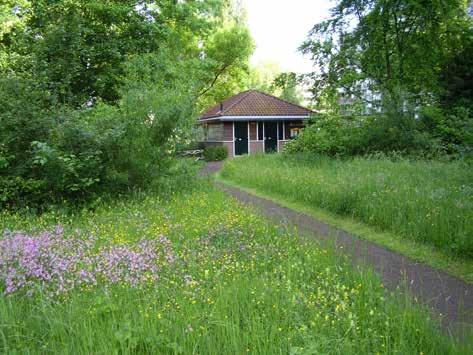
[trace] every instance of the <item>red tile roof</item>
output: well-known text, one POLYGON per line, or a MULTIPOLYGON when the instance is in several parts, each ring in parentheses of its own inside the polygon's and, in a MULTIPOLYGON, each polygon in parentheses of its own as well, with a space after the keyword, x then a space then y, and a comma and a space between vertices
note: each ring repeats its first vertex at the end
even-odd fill
POLYGON ((298 105, 293 104, 268 94, 254 90, 250 90, 238 94, 227 99, 204 112, 199 120, 224 116, 307 116, 313 113, 313 111, 298 105))

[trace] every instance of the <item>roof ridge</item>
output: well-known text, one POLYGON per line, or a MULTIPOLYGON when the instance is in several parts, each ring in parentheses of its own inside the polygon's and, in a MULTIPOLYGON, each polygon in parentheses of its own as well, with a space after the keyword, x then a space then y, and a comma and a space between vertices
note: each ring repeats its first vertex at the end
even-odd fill
POLYGON ((238 94, 242 95, 242 97, 238 100, 233 103, 226 108, 224 108, 221 112, 220 110, 220 115, 228 110, 234 106, 239 103, 251 93, 251 90, 248 90, 238 94))
POLYGON ((262 91, 256 89, 252 91, 254 91, 272 98, 282 101, 286 103, 303 109, 311 112, 316 113, 313 110, 298 104, 293 103, 279 97, 266 93, 262 91))

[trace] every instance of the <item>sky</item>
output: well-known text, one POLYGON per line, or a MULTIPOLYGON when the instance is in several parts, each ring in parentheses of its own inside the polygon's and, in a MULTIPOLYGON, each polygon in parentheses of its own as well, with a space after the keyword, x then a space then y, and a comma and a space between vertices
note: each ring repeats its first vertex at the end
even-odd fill
POLYGON ((329 14, 328 10, 334 5, 330 0, 242 0, 247 10, 249 28, 256 43, 256 49, 251 61, 254 65, 266 62, 275 62, 279 64, 281 70, 299 73, 306 73, 312 71, 312 64, 310 58, 299 53, 297 49, 306 38, 313 25, 327 18, 329 14))

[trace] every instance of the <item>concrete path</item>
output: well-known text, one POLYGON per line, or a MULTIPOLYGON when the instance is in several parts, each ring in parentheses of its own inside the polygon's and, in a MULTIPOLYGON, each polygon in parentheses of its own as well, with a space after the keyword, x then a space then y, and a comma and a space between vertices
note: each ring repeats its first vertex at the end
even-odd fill
MULTIPOLYGON (((464 330, 473 325, 473 285, 465 282, 442 271, 423 264, 373 243, 361 239, 343 230, 336 228, 305 214, 289 209, 271 201, 258 197, 241 190, 217 182, 218 187, 241 202, 255 207, 265 216, 285 226, 296 226, 298 230, 316 238, 325 243, 335 244, 335 246, 351 257, 354 264, 368 265, 378 272, 385 286, 390 289, 403 288, 407 287, 412 295, 422 303, 427 305, 441 316, 443 326, 446 330, 461 336, 464 330)), ((217 172, 220 168, 222 163, 208 163, 201 172, 205 175, 217 172)))

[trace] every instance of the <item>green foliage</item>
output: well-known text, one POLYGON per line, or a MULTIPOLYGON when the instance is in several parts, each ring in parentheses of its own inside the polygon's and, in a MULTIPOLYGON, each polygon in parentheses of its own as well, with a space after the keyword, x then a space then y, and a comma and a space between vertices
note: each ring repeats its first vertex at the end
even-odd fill
POLYGON ((228 150, 226 146, 212 146, 204 148, 204 152, 203 155, 205 160, 208 161, 220 161, 226 159, 228 156, 228 150))
POLYGON ((370 158, 335 159, 309 154, 304 155, 256 156, 230 161, 225 164, 221 173, 222 177, 238 184, 291 201, 318 208, 343 216, 348 216, 381 230, 392 232, 395 237, 403 238, 432 246, 446 255, 473 260, 472 225, 470 221, 473 217, 473 170, 470 163, 458 162, 410 161, 399 157, 390 159, 382 155, 374 155, 370 158))
POLYGON ((81 107, 91 101, 100 100, 107 102, 115 102, 120 98, 119 91, 123 74, 123 63, 130 56, 141 54, 156 52, 166 43, 171 44, 183 54, 191 55, 196 53, 198 36, 205 37, 213 19, 218 16, 221 9, 221 3, 182 2, 178 4, 171 0, 160 1, 159 5, 145 2, 137 4, 135 0, 101 2, 80 0, 51 2, 42 0, 26 3, 22 6, 10 9, 18 18, 26 20, 5 34, 1 42, 5 51, 22 59, 14 62, 13 70, 36 78, 58 103, 81 107))
POLYGON ((376 115, 371 117, 363 127, 364 136, 366 140, 364 150, 365 153, 371 153, 382 152, 387 153, 394 152, 406 155, 429 157, 439 157, 443 153, 441 143, 425 132, 422 132, 419 128, 419 123, 413 112, 400 112, 392 111, 382 115, 376 115))
MULTIPOLYGON (((467 13, 467 1, 453 0, 425 4, 416 0, 374 0, 356 1, 338 1, 331 11, 331 18, 315 25, 301 50, 311 55, 318 70, 307 76, 312 83, 311 91, 320 108, 333 114, 374 115, 372 119, 357 119, 363 128, 364 145, 354 150, 351 143, 340 142, 336 132, 330 131, 334 134, 333 147, 344 146, 332 150, 345 154, 362 151, 405 151, 429 155, 443 153, 462 154, 471 150, 470 136, 471 118, 471 56, 473 32, 472 20, 467 13), (442 114, 432 112, 432 106, 441 108, 442 114), (419 110, 423 124, 418 122, 419 110)), ((344 130, 358 145, 359 129, 355 127, 351 132, 344 130)), ((324 133, 313 132, 306 135, 308 141, 312 141, 309 135, 318 136, 324 133)), ((313 147, 306 150, 321 151, 325 150, 313 147)))
POLYGON ((301 104, 304 99, 300 85, 301 78, 294 73, 290 72, 281 72, 278 63, 267 62, 251 68, 246 81, 246 88, 248 89, 261 91, 295 104, 301 104))
MULTIPOLYGON (((6 105, 6 114, 0 116, 8 130, 2 131, 0 168, 5 173, 0 182, 3 203, 18 206, 30 203, 36 204, 64 199, 87 199, 92 193, 120 191, 148 186, 161 174, 165 172, 176 144, 185 136, 184 132, 191 123, 194 108, 193 91, 178 78, 174 77, 148 86, 143 80, 137 87, 129 87, 123 93, 123 98, 117 106, 98 104, 92 108, 79 111, 69 111, 54 112, 56 120, 52 121, 47 111, 26 112, 22 115, 18 110, 35 106, 26 104, 29 94, 14 102, 11 97, 14 91, 2 99, 19 108, 15 111, 6 105), (33 195, 28 187, 33 186, 36 191, 33 195)), ((139 65, 141 69, 150 63, 133 61, 133 65, 139 65)))
POLYGON ((66 196, 75 192, 87 190, 99 181, 101 168, 100 151, 91 151, 83 150, 77 155, 71 152, 62 151, 43 142, 33 141, 31 145, 33 153, 32 165, 36 172, 36 178, 44 182, 42 186, 48 193, 53 191, 57 194, 66 196))
POLYGON ((405 155, 415 155, 430 158, 461 158, 470 155, 472 151, 473 118, 470 109, 462 106, 445 110, 433 107, 427 107, 421 110, 416 119, 413 113, 407 111, 402 113, 388 112, 384 114, 343 116, 335 114, 318 114, 314 116, 302 133, 297 139, 286 144, 285 151, 290 152, 304 152, 337 156, 350 156, 368 154, 379 152, 389 153, 396 152, 405 155))
POLYGON ((151 186, 166 172, 177 147, 189 141, 193 121, 201 104, 238 89, 253 47, 250 33, 236 13, 226 14, 233 5, 231 1, 176 2, 172 0, 153 2, 119 1, 95 2, 79 0, 6 2, 0 6, 0 17, 5 20, 0 31, 0 82, 0 205, 19 206, 66 200, 83 201, 104 192, 118 192, 151 186))
POLYGON ((246 84, 248 89, 252 89, 261 91, 270 94, 274 94, 274 88, 273 83, 276 78, 281 72, 281 68, 277 62, 271 62, 263 62, 257 65, 250 68, 249 73, 246 84))
POLYGON ((22 169, 21 165, 31 156, 30 143, 35 140, 41 141, 47 139, 50 130, 56 122, 52 113, 48 111, 48 96, 30 80, 13 77, 0 78, 0 128, 0 154, 8 154, 3 158, 8 160, 9 169, 15 169, 17 165, 20 173, 22 169))
MULTIPOLYGON (((343 117, 326 114, 319 114, 312 120, 312 124, 305 128, 302 134, 296 139, 286 144, 284 151, 289 153, 300 152, 310 152, 316 154, 339 155, 349 155, 360 154, 366 149, 365 122, 359 118, 355 117, 343 117)), ((365 120, 371 119, 367 117, 365 120)))
POLYGON ((277 96, 282 99, 295 104, 301 104, 303 100, 303 97, 299 87, 299 79, 296 73, 290 72, 280 74, 274 79, 273 85, 276 89, 277 96))
POLYGON ((333 104, 342 96, 368 101, 371 93, 382 95, 382 100, 398 99, 400 92, 406 94, 395 109, 400 113, 406 99, 417 104, 430 101, 433 94, 438 94, 441 69, 446 60, 463 48, 465 39, 472 33, 471 21, 466 11, 466 2, 462 0, 452 0, 432 3, 428 6, 416 0, 395 1, 391 0, 357 0, 353 1, 338 1, 332 9, 331 18, 315 25, 308 39, 301 48, 303 52, 310 53, 320 71, 312 73, 313 84, 312 93, 319 101, 327 100, 333 104))
POLYGON ((205 109, 243 90, 245 80, 248 74, 249 66, 249 59, 254 49, 254 44, 248 29, 238 24, 232 24, 224 27, 211 35, 206 47, 204 47, 206 61, 201 68, 201 77, 204 85, 199 94, 199 109, 205 109))
POLYGON ((419 125, 422 131, 426 132, 435 139, 440 142, 443 151, 448 154, 459 155, 471 154, 473 151, 473 107, 458 106, 447 109, 441 109, 433 107, 424 108, 420 114, 420 121, 419 125))
POLYGON ((460 49, 451 55, 443 65, 440 77, 441 90, 440 101, 442 107, 448 108, 458 106, 462 106, 472 108, 473 106, 473 56, 470 54, 473 53, 473 30, 468 32, 468 36, 464 36, 462 39, 462 45, 460 49))

